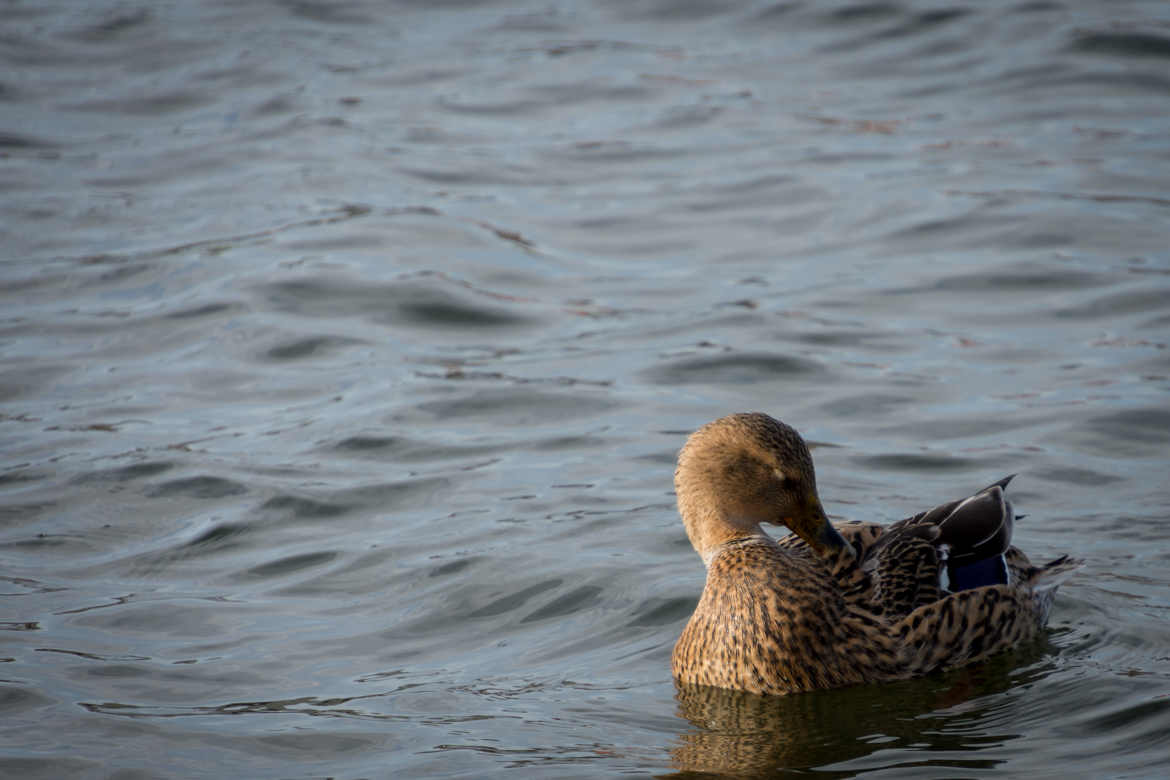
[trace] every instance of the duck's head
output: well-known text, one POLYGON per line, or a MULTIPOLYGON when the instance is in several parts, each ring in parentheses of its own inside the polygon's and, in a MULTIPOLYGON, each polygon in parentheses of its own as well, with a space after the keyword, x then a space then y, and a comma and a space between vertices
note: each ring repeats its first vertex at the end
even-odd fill
POLYGON ((690 436, 679 455, 675 481, 678 506, 691 543, 708 564, 721 544, 763 533, 759 525, 766 523, 786 526, 820 554, 828 555, 847 545, 838 532, 830 525, 818 497, 813 462, 807 446, 795 429, 763 413, 742 413, 723 417, 702 427, 690 436))

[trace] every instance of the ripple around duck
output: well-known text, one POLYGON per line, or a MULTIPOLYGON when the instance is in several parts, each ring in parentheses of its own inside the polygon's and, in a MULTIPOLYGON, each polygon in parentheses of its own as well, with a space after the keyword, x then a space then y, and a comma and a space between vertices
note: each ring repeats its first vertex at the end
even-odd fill
POLYGON ((352 457, 409 463, 440 462, 453 462, 465 458, 499 453, 512 448, 506 445, 445 445, 430 441, 399 436, 363 436, 350 437, 336 443, 329 448, 340 454, 352 457))
POLYGON ((154 15, 147 8, 134 11, 116 11, 105 16, 102 21, 84 25, 68 33, 64 37, 85 43, 99 43, 116 40, 131 32, 144 32, 136 28, 149 27, 154 20, 154 15))
MULTIPOLYGON (((962 9, 943 9, 908 15, 899 8, 896 16, 901 17, 900 23, 883 27, 839 43, 834 49, 852 53, 858 51, 871 44, 888 44, 890 41, 930 33, 972 12, 962 9)), ((879 21, 886 16, 882 13, 864 17, 866 21, 879 21)), ((944 47, 943 51, 949 54, 954 51, 954 45, 944 47)))
POLYGON ((203 304, 177 310, 164 315, 166 319, 191 319, 217 316, 227 314, 243 314, 247 308, 241 304, 225 302, 213 303, 203 304))
POLYGON ((152 477, 166 472, 174 468, 176 464, 170 461, 149 461, 116 468, 89 472, 76 477, 75 482, 79 484, 98 482, 113 482, 117 483, 126 482, 152 477))
MULTIPOLYGON (((135 95, 122 98, 88 100, 68 106, 71 110, 84 111, 143 117, 150 117, 176 113, 196 109, 212 103, 216 100, 213 95, 199 91, 187 90, 170 90, 148 95, 135 95)), ((155 177, 141 179, 143 181, 158 181, 155 177)))
POLYGON ((309 278, 296 281, 272 283, 259 288, 274 309, 308 317, 338 317, 357 316, 381 323, 411 325, 426 328, 498 328, 533 324, 539 321, 534 315, 519 311, 519 302, 507 301, 506 296, 498 296, 495 303, 489 305, 439 287, 410 281, 376 284, 351 284, 330 280, 309 278))
POLYGON ((1063 307, 1052 312, 1053 316, 1072 319, 1080 319, 1115 318, 1122 314, 1151 312, 1160 312, 1165 309, 1167 299, 1170 294, 1165 288, 1152 290, 1147 288, 1097 296, 1081 304, 1063 307))
POLYGON ((310 520, 334 518, 345 514, 354 508, 349 504, 319 501, 299 496, 287 495, 278 495, 267 500, 254 511, 258 514, 300 520, 310 520))
POLYGON ((362 485, 338 491, 330 495, 332 501, 345 505, 372 510, 381 513, 430 506, 435 502, 437 497, 450 491, 454 480, 447 477, 421 477, 411 479, 362 485))
POLYGON ((1107 485, 1113 483, 1126 481, 1124 477, 1088 469, 1069 466, 1071 467, 1057 467, 1029 471, 1029 475, 1041 479, 1068 484, 1079 485, 1107 485))
POLYGON ((1059 438, 1068 440, 1091 451, 1105 452, 1121 457, 1149 457, 1163 454, 1170 439, 1170 412, 1162 408, 1148 408, 1131 409, 1094 417, 1082 422, 1076 427, 1062 433, 1059 438))
POLYGON ((1034 426, 1044 423, 1042 419, 1032 418, 1017 418, 985 416, 973 419, 944 417, 940 419, 927 419, 917 422, 880 428, 878 432, 884 434, 900 435, 912 440, 927 442, 940 442, 964 438, 987 436, 1034 426))
POLYGON ((876 393, 865 393, 832 400, 820 405, 828 418, 845 418, 876 419, 895 412, 904 407, 916 403, 915 399, 907 396, 900 396, 876 393))
POLYGON ((251 567, 236 576, 236 580, 271 580, 307 570, 315 569, 330 563, 339 557, 338 552, 328 551, 315 552, 283 556, 275 560, 251 567))
POLYGON ((1081 34, 1068 45, 1070 51, 1108 56, 1170 58, 1170 38, 1149 33, 1105 33, 1098 32, 1081 34))
POLYGON ((59 378, 69 373, 70 369, 63 365, 55 366, 48 364, 20 366, 20 371, 15 371, 16 365, 10 363, 9 368, 0 379, 0 402, 9 402, 29 398, 39 398, 45 396, 45 389, 59 378))
POLYGON ((18 778, 56 778, 69 776, 82 777, 91 774, 90 770, 97 772, 104 769, 104 762, 86 760, 70 757, 55 757, 43 758, 10 756, 12 757, 0 757, 0 776, 18 778))
POLYGON ((48 150, 60 147, 58 142, 34 136, 0 131, 0 149, 21 150, 48 150))
POLYGON ((825 373, 824 367, 819 363, 809 359, 773 353, 750 352, 710 357, 694 357, 662 363, 643 372, 648 379, 655 384, 674 385, 706 383, 750 384, 788 378, 806 378, 825 373))
POLYGON ((327 355, 349 347, 366 343, 360 339, 329 336, 314 336, 295 340, 272 347, 265 351, 263 357, 273 361, 286 362, 327 355))
POLYGON ((881 351, 905 351, 905 345, 899 342, 894 334, 871 331, 835 330, 823 330, 798 334, 791 337, 794 341, 818 347, 849 347, 869 350, 874 352, 881 351))
POLYGON ((1140 701, 1093 718, 1085 724, 1091 729, 1102 733, 1123 734, 1133 735, 1136 730, 1140 733, 1139 727, 1150 721, 1157 724, 1163 740, 1170 739, 1163 729, 1170 720, 1170 699, 1163 698, 1150 701, 1140 701))
POLYGON ((427 576, 430 578, 450 576, 462 572, 484 556, 469 556, 461 558, 434 567, 428 571, 427 576))
POLYGON ((481 419, 505 426, 594 415, 616 406, 616 401, 607 400, 601 395, 541 392, 528 389, 513 388, 499 390, 491 389, 478 391, 452 400, 432 401, 419 404, 414 408, 439 420, 448 421, 459 419, 481 419))
POLYGON ((572 591, 557 598, 522 618, 521 623, 529 623, 568 615, 601 603, 603 590, 601 587, 585 585, 577 588, 572 591))
POLYGON ((521 607, 534 597, 558 587, 563 583, 563 579, 549 579, 495 599, 465 616, 470 619, 490 617, 513 611, 521 607))
POLYGON ((21 687, 9 684, 0 687, 0 712, 8 716, 12 716, 24 711, 46 707, 53 703, 52 699, 43 695, 34 689, 21 687))
POLYGON ((333 3, 319 2, 312 0, 284 0, 277 4, 286 10, 291 16, 312 22, 319 22, 336 25, 352 25, 367 26, 372 24, 376 21, 369 16, 344 7, 340 7, 333 3))
POLYGON ((931 284, 928 289, 944 291, 970 292, 994 290, 999 291, 1018 291, 1028 293, 1050 290, 1077 289, 1101 286, 1107 278, 1102 274, 1053 268, 1015 271, 988 272, 973 274, 958 274, 946 277, 931 284))
POLYGON ((429 505, 436 495, 451 486, 451 480, 445 477, 430 477, 361 485, 332 491, 320 497, 286 494, 272 496, 251 512, 264 527, 272 524, 281 525, 291 522, 312 524, 320 520, 331 519, 362 510, 372 510, 381 513, 429 505))
POLYGON ((625 625, 629 628, 681 625, 690 617, 695 607, 694 597, 666 598, 656 597, 645 601, 636 608, 634 617, 625 625))
POLYGON ((148 488, 145 493, 148 497, 155 498, 186 497, 200 499, 216 499, 245 494, 249 491, 246 486, 238 482, 220 477, 205 475, 201 475, 168 481, 148 488))
POLYGON ((888 454, 851 457, 850 461, 863 468, 887 471, 922 472, 957 471, 968 470, 976 466, 978 462, 970 459, 944 455, 912 453, 888 454))
POLYGON ((828 11, 823 12, 823 20, 834 26, 871 23, 877 21, 882 21, 896 18, 904 14, 904 9, 902 5, 897 3, 877 2, 859 2, 846 4, 828 11))
MULTIPOLYGON (((253 529, 246 524, 238 523, 217 523, 196 536, 183 545, 185 549, 196 551, 219 550, 237 546, 241 537, 250 533, 253 529)), ((167 557, 164 553, 163 557, 167 557)))

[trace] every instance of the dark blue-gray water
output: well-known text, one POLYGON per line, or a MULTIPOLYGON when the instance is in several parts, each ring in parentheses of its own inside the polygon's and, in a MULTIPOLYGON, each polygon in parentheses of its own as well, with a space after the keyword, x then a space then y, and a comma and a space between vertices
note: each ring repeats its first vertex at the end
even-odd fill
POLYGON ((826 777, 1165 777, 1170 760, 1170 4, 1147 2, 689 2, 201 0, 187 3, 12 1, 0 6, 0 769, 5 777, 591 777, 701 771, 769 775, 791 768, 826 777), (1089 562, 1060 592, 1046 643, 979 666, 914 682, 777 699, 675 690, 668 654, 701 590, 703 571, 672 506, 673 457, 689 430, 724 413, 756 409, 784 418, 814 443, 821 495, 834 518, 891 521, 1016 472, 1017 543, 1038 560, 1069 552, 1089 562))

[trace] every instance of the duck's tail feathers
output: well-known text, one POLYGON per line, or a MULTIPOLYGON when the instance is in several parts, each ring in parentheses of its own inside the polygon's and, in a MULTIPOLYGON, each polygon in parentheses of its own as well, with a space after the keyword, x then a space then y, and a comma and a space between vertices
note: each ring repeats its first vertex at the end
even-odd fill
POLYGON ((1073 558, 1067 555, 1063 556, 1036 568, 1030 573, 1029 580, 1034 590, 1041 592, 1053 591, 1067 580, 1084 565, 1084 560, 1073 558))
POLYGON ((1008 485, 1017 475, 1013 473, 989 485, 979 492, 983 492, 997 486, 1002 489, 1006 489, 1008 485))
POLYGON ((941 531, 939 541, 951 547, 951 578, 955 578, 959 568, 975 564, 987 559, 1001 557, 1009 548, 1013 531, 1014 513, 1011 505, 1004 495, 1004 489, 1015 475, 1010 475, 966 498, 933 510, 926 515, 934 515, 933 519, 941 531))
POLYGON ((1042 566, 1034 568, 1029 574, 1028 581, 1032 588, 1033 603, 1038 623, 1042 626, 1047 623, 1048 618, 1057 588, 1083 565, 1083 561, 1065 555, 1042 566))

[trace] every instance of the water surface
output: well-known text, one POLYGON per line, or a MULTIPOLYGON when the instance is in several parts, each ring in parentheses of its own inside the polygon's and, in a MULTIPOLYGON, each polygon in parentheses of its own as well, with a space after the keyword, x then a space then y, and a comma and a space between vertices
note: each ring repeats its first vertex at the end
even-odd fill
POLYGON ((8 3, 0 45, 0 774, 24 777, 615 776, 693 771, 766 775, 803 768, 825 776, 1163 776, 1170 768, 1169 582, 1170 234, 1170 14, 1162 2, 815 3, 623 2, 200 2, 173 5, 8 3), (784 418, 813 442, 821 494, 832 517, 888 522, 1016 472, 1017 543, 1038 560, 1070 551, 1089 563, 1061 592, 1046 642, 984 665, 907 683, 778 699, 677 690, 669 677, 669 651, 700 593, 703 573, 672 506, 673 456, 689 431, 718 415, 757 408, 784 418))

